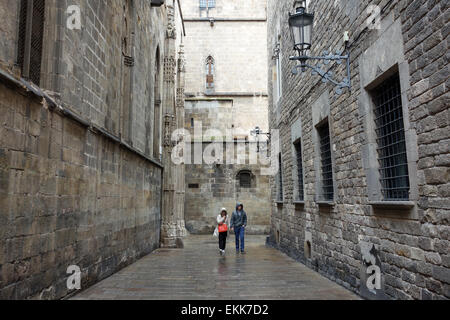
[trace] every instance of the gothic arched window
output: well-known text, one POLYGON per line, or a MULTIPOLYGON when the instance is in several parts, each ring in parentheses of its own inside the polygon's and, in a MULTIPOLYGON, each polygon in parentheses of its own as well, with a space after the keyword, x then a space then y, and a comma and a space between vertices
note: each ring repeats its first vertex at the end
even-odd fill
POLYGON ((160 160, 161 158, 161 97, 161 73, 160 50, 158 46, 156 53, 155 60, 154 87, 154 114, 153 137, 153 154, 154 158, 160 160))
POLYGON ((213 56, 209 56, 206 61, 206 89, 208 89, 210 90, 214 88, 214 74, 215 70, 214 59, 211 57, 213 56))

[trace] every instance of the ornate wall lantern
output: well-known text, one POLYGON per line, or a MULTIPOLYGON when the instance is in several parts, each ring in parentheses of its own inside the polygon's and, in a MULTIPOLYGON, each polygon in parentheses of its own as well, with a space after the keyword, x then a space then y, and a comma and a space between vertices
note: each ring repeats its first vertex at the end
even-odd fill
POLYGON ((336 91, 337 94, 341 94, 343 88, 351 88, 350 62, 349 53, 347 46, 348 42, 348 33, 346 32, 344 36, 344 40, 346 45, 346 53, 344 56, 342 52, 337 52, 334 54, 324 50, 323 56, 309 56, 308 54, 312 46, 312 41, 314 18, 314 14, 308 13, 306 10, 306 0, 297 0, 293 3, 297 11, 293 14, 289 14, 289 25, 294 43, 294 49, 298 52, 298 56, 291 56, 290 59, 301 62, 291 71, 295 74, 297 74, 299 68, 304 73, 308 68, 312 70, 313 75, 317 74, 321 76, 323 82, 331 82, 337 86, 336 91), (320 64, 313 66, 308 64, 308 60, 318 60, 323 61, 324 65, 328 65, 331 61, 335 61, 338 64, 342 64, 343 59, 347 64, 347 77, 340 82, 333 79, 333 75, 331 71, 323 71, 320 64))

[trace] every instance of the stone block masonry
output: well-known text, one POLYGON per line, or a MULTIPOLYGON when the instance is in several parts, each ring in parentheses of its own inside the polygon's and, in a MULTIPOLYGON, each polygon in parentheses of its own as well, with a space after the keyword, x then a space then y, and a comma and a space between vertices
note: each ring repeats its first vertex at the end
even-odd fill
POLYGON ((149 253, 159 246, 161 207, 161 179, 162 169, 129 150, 102 136, 94 133, 73 120, 51 111, 37 100, 21 95, 0 83, 0 225, 0 299, 22 299, 26 298, 49 299, 61 298, 70 293, 67 287, 67 268, 74 264, 81 268, 82 289, 110 275, 144 255, 149 253))
MULTIPOLYGON (((185 128, 191 134, 191 141, 203 141, 202 151, 212 141, 227 141, 237 149, 241 146, 240 156, 249 160, 249 146, 255 144, 250 132, 258 126, 264 132, 268 132, 267 63, 267 49, 266 0, 228 0, 215 1, 214 8, 201 8, 198 0, 184 0, 182 4, 187 33, 185 45, 186 65, 186 83, 185 128), (234 143, 232 139, 242 141, 234 143)), ((216 225, 215 219, 222 207, 226 207, 231 215, 237 202, 243 202, 249 217, 248 233, 268 234, 270 222, 270 195, 269 178, 261 174, 261 164, 227 163, 224 158, 221 164, 207 165, 186 164, 186 195, 185 208, 186 228, 192 233, 212 233, 216 225), (251 174, 251 185, 240 187, 239 175, 242 171, 251 174)), ((225 153, 229 147, 224 145, 225 153)))
MULTIPOLYGON (((343 31, 349 31, 351 64, 352 89, 337 96, 332 85, 321 83, 320 77, 309 72, 293 76, 291 70, 296 64, 288 58, 294 54, 288 28, 287 13, 294 11, 294 1, 272 1, 268 2, 268 49, 271 54, 279 44, 282 67, 282 94, 278 103, 273 103, 274 82, 269 76, 270 129, 280 129, 284 195, 283 201, 272 205, 271 243, 275 246, 331 279, 369 299, 450 299, 450 293, 450 229, 449 218, 450 130, 448 45, 449 37, 449 1, 406 0, 402 1, 308 1, 308 11, 315 12, 316 20, 311 55, 321 55, 324 50, 344 50, 343 31), (394 74, 399 74, 410 187, 408 201, 387 202, 381 198, 374 115, 373 90, 394 74), (329 203, 321 203, 318 199, 321 177, 320 148, 317 130, 327 120, 330 128, 334 189, 334 199, 329 203), (296 177, 297 159, 293 150, 292 132, 300 130, 301 134, 305 196, 304 204, 296 201, 296 177), (368 267, 371 263, 381 270, 381 286, 375 290, 368 287, 368 267), (371 19, 373 4, 380 9, 374 25, 371 19)), ((345 75, 345 68, 330 66, 336 78, 342 79, 345 75)), ((272 199, 276 199, 277 183, 272 179, 272 199)), ((275 60, 268 58, 269 70, 275 67, 275 60)))
MULTIPOLYGON (((81 289, 85 288, 117 271, 160 246, 165 230, 161 225, 172 225, 172 217, 182 226, 184 197, 179 196, 173 201, 163 202, 163 192, 172 191, 173 180, 164 178, 174 169, 167 152, 173 147, 163 143, 163 132, 173 132, 185 111, 175 113, 174 98, 177 91, 183 92, 184 78, 180 74, 184 64, 182 45, 184 34, 182 16, 178 1, 168 1, 160 7, 153 7, 150 1, 130 1, 47 0, 34 2, 42 10, 33 10, 33 15, 43 19, 43 27, 33 25, 28 37, 42 39, 42 49, 33 48, 33 57, 41 60, 40 72, 29 83, 18 56, 21 39, 19 30, 32 15, 20 15, 20 1, 3 1, 0 5, 0 19, 5 22, 0 31, 0 299, 60 299, 72 293, 67 286, 69 265, 81 268, 81 289), (80 10, 80 28, 67 28, 68 6, 74 6, 80 10), (168 79, 178 79, 167 85, 168 79), (162 123, 169 117, 173 122, 162 123)), ((184 188, 184 179, 177 179, 177 191, 184 188)), ((182 111, 185 102, 182 98, 176 103, 182 111)))
MULTIPOLYGON (((209 165, 205 163, 200 165, 194 164, 186 164, 186 191, 185 210, 186 227, 191 234, 212 234, 217 224, 216 219, 222 207, 226 208, 230 217, 236 206, 237 201, 243 203, 248 219, 247 234, 268 234, 270 223, 270 192, 269 177, 261 174, 261 164, 249 164, 250 144, 245 142, 236 142, 234 143, 223 143, 223 159, 217 163, 209 165), (239 174, 247 171, 250 175, 249 186, 241 186, 239 174), (234 159, 235 164, 227 164, 226 159, 234 159)), ((206 142, 197 147, 197 143, 191 143, 191 150, 198 148, 205 149, 211 147, 211 143, 206 142)))

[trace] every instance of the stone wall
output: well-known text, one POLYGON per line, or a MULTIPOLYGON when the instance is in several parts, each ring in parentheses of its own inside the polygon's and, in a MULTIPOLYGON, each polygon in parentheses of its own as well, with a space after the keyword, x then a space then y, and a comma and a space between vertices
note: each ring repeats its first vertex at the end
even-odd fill
POLYGON ((266 0, 249 0, 245 1, 233 0, 215 0, 215 7, 208 10, 200 10, 199 1, 197 0, 185 0, 182 4, 184 18, 187 20, 195 18, 210 18, 225 19, 236 18, 249 19, 249 18, 266 20, 266 0))
MULTIPOLYGON (((205 96, 212 102, 212 107, 219 99, 232 101, 232 117, 222 125, 228 128, 239 128, 248 132, 258 126, 264 130, 268 130, 267 115, 267 72, 266 37, 267 39, 265 1, 216 1, 216 7, 208 12, 209 17, 217 20, 213 25, 203 16, 206 11, 199 9, 199 1, 189 0, 182 3, 183 12, 187 33, 185 45, 186 67, 186 95, 191 100, 199 99, 205 101, 205 96), (214 58, 214 88, 211 92, 206 90, 206 61, 209 55, 214 58)), ((207 107, 204 101, 203 108, 207 107)))
POLYGON ((206 60, 211 55, 215 60, 214 84, 216 93, 267 94, 267 71, 264 63, 267 59, 266 52, 266 25, 264 21, 243 21, 239 22, 217 21, 213 26, 207 21, 191 21, 186 21, 187 34, 185 47, 187 63, 186 68, 186 93, 200 94, 205 92, 206 60))
POLYGON ((69 293, 67 286, 67 268, 75 264, 81 268, 82 289, 108 276, 159 246, 161 206, 161 169, 112 141, 93 132, 76 122, 48 109, 48 105, 42 103, 38 100, 20 95, 1 84, 0 89, 0 200, 1 213, 0 246, 0 299, 20 299, 27 298, 52 299, 64 297, 69 293))
POLYGON ((83 0, 71 1, 58 1, 52 0, 47 4, 48 30, 45 41, 48 43, 45 48, 42 87, 59 93, 62 102, 73 107, 75 112, 90 119, 94 123, 104 128, 114 135, 121 135, 122 139, 142 152, 150 154, 153 144, 152 130, 154 123, 153 107, 154 103, 155 70, 158 47, 160 52, 159 65, 162 65, 166 32, 166 7, 151 8, 150 3, 143 1, 87 1, 83 0), (65 27, 67 17, 66 10, 69 5, 79 5, 82 15, 82 30, 71 30, 65 27), (134 67, 129 67, 124 64, 125 55, 134 58, 134 67), (61 25, 61 33, 54 32, 53 24, 61 25), (131 91, 141 93, 130 95, 131 91))
MULTIPOLYGON (((278 103, 273 103, 273 78, 269 77, 270 128, 280 130, 284 194, 282 202, 276 203, 277 182, 272 178, 272 222, 270 243, 329 278, 369 299, 448 299, 450 295, 450 227, 448 217, 450 207, 449 192, 449 145, 450 140, 448 98, 448 2, 415 0, 395 1, 310 1, 309 10, 316 13, 312 55, 320 55, 325 50, 344 50, 343 31, 349 31, 351 64, 352 88, 341 95, 335 94, 333 85, 321 83, 320 77, 309 72, 297 75, 290 73, 295 64, 287 59, 294 54, 286 17, 288 12, 294 12, 293 1, 270 1, 268 3, 268 56, 272 56, 279 40, 281 50, 283 95, 278 103), (373 174, 377 172, 376 152, 373 148, 374 128, 370 90, 392 73, 398 73, 400 78, 410 181, 410 202, 385 203, 378 201, 379 188, 373 174), (319 202, 318 185, 320 174, 316 125, 327 119, 330 124, 335 197, 331 203, 319 202), (296 199, 296 167, 293 150, 293 136, 298 130, 300 126, 303 155, 305 198, 304 203, 296 199), (368 262, 372 257, 381 270, 381 289, 368 290, 368 262), (381 14, 379 28, 366 22, 372 13, 370 5, 378 5, 381 14)), ((339 80, 345 77, 345 68, 333 66, 333 73, 339 80)), ((269 58, 269 69, 275 68, 275 60, 269 58)))
MULTIPOLYGON (((160 246, 163 205, 162 149, 162 144, 163 114, 172 110, 177 90, 182 81, 171 82, 171 86, 163 86, 163 80, 177 78, 179 54, 184 33, 178 1, 167 1, 162 7, 151 7, 151 1, 114 0, 86 1, 47 0, 45 8, 45 23, 40 83, 31 84, 21 78, 21 70, 17 67, 18 1, 8 1, 0 5, 0 15, 7 24, 0 28, 0 134, 0 290, 0 298, 9 299, 38 298, 61 298, 72 293, 67 288, 67 268, 72 265, 80 266, 83 289, 115 272, 160 246), (68 5, 78 5, 81 13, 81 30, 67 28, 68 5), (172 26, 167 23, 170 11, 172 26), (163 95, 171 100, 161 102, 163 95)), ((166 204, 166 211, 182 207, 173 202, 166 204)))
POLYGON ((226 208, 230 218, 238 202, 243 203, 248 217, 247 234, 268 234, 270 222, 270 193, 269 176, 261 175, 261 165, 249 162, 249 150, 256 147, 255 143, 241 142, 217 143, 191 143, 192 163, 194 163, 194 154, 200 151, 205 152, 205 148, 215 146, 223 150, 223 159, 213 164, 186 164, 186 192, 185 211, 186 227, 192 234, 212 234, 217 225, 216 218, 222 208, 226 208), (249 170, 252 175, 251 188, 244 188, 240 186, 238 175, 243 170, 249 170), (234 159, 235 164, 226 164, 225 159, 234 159))
MULTIPOLYGON (((208 10, 201 10, 197 0, 187 0, 182 2, 183 13, 187 33, 185 45, 186 57, 186 85, 185 128, 189 131, 192 141, 203 139, 205 146, 212 140, 231 141, 235 138, 254 141, 249 132, 258 125, 264 132, 268 131, 266 44, 267 33, 266 22, 266 2, 261 0, 242 1, 236 0, 217 0, 215 7, 208 10), (214 89, 206 89, 207 59, 210 55, 214 60, 214 89)), ((186 221, 188 230, 195 233, 212 233, 215 225, 215 218, 222 207, 227 207, 231 214, 237 201, 245 202, 249 217, 249 231, 255 233, 267 232, 269 223, 269 190, 267 177, 260 175, 260 165, 247 166, 243 165, 223 164, 219 166, 203 164, 205 165, 187 165, 186 176, 186 221), (256 187, 245 191, 236 190, 236 176, 241 169, 250 169, 255 176, 256 187), (198 184, 199 188, 189 188, 188 184, 198 184)))
POLYGON ((0 42, 0 60, 2 64, 2 67, 12 70, 16 61, 16 52, 15 54, 17 39, 17 22, 19 13, 20 1, 14 0, 3 1, 5 2, 0 7, 0 18, 3 22, 0 28, 0 33, 2 36, 0 42))

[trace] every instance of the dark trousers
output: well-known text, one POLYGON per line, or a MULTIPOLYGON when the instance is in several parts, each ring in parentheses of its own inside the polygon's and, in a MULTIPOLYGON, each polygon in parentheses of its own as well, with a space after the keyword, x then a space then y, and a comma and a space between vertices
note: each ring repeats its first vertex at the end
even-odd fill
POLYGON ((234 228, 235 232, 236 250, 237 251, 239 251, 239 246, 240 248, 240 250, 243 252, 245 248, 244 241, 245 233, 245 229, 242 225, 241 227, 236 227, 234 228))
POLYGON ((219 249, 221 250, 225 250, 226 246, 226 242, 228 233, 227 231, 225 232, 223 232, 219 233, 219 249))

